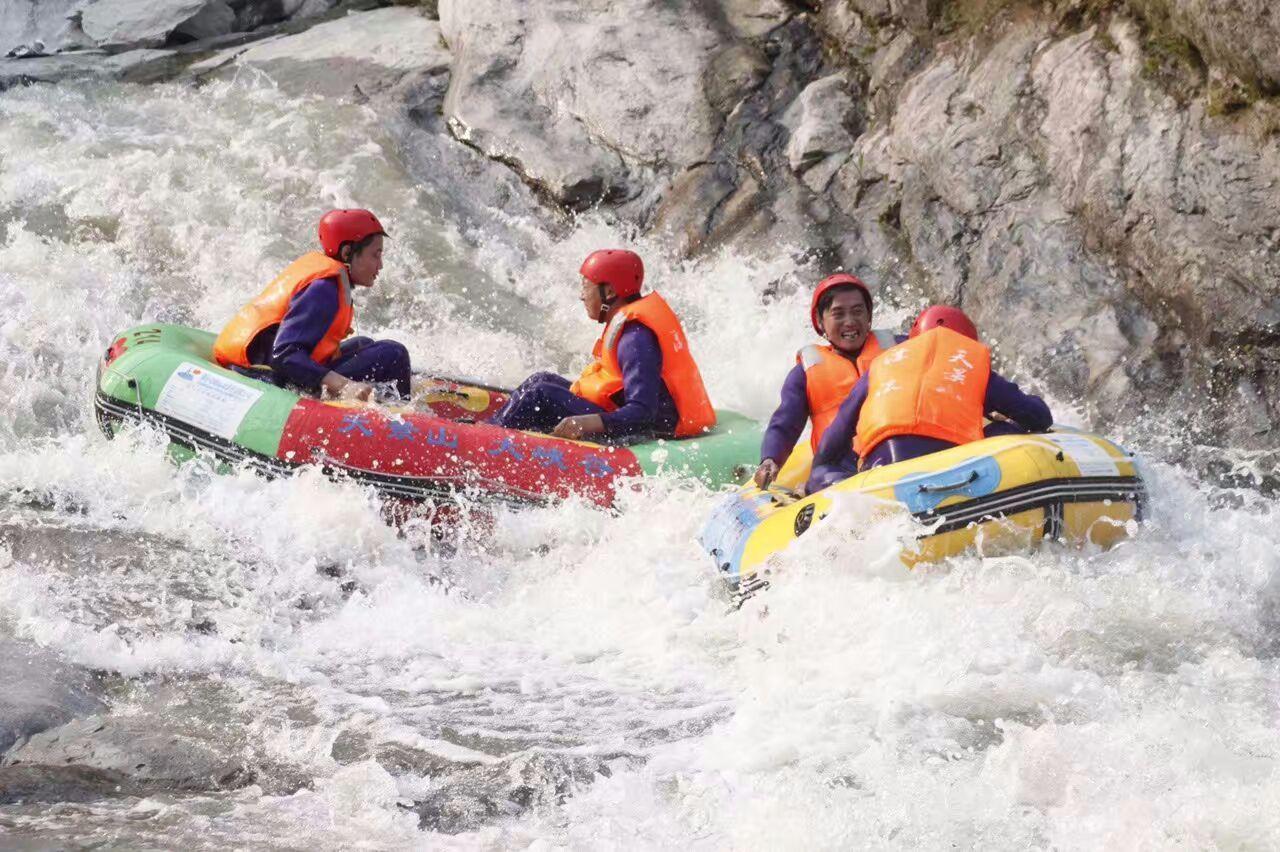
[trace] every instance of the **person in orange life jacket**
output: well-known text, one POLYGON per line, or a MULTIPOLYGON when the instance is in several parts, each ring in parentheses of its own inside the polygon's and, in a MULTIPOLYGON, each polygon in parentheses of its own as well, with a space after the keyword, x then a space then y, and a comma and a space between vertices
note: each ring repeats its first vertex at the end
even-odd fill
POLYGON ((820 442, 806 489, 810 494, 863 470, 913 458, 993 435, 1018 431, 1043 432, 1051 427, 1054 419, 1046 403, 990 369, 990 351, 978 341, 977 329, 961 310, 945 306, 933 306, 920 313, 906 341, 875 359, 867 375, 859 379, 820 442), (1005 416, 1011 423, 993 423, 984 431, 983 414, 1005 416))
POLYGON ((310 252, 293 263, 222 329, 213 351, 219 364, 249 375, 260 375, 251 368, 267 366, 278 384, 292 385, 312 393, 367 401, 377 384, 392 384, 400 397, 410 396, 410 360, 405 346, 392 340, 374 341, 366 337, 349 338, 353 315, 351 287, 372 287, 381 269, 385 230, 372 212, 360 209, 329 210, 320 221, 318 231, 323 252, 310 252))
POLYGON ((905 338, 872 331, 872 298, 866 285, 854 275, 840 273, 828 277, 819 283, 811 299, 811 321, 815 330, 829 342, 825 345, 808 345, 797 353, 796 364, 783 383, 780 403, 769 421, 761 446, 761 460, 753 479, 757 486, 766 489, 790 455, 807 422, 812 421, 811 444, 815 451, 823 434, 856 381, 865 373, 871 361, 886 348, 905 338))
POLYGON ((595 358, 575 383, 553 373, 536 373, 520 384, 503 407, 488 420, 493 425, 544 432, 572 440, 601 434, 608 438, 657 434, 680 437, 699 434, 713 427, 716 418, 678 319, 662 297, 655 293, 640 296, 644 273, 641 257, 627 250, 600 250, 589 255, 580 268, 582 301, 588 317, 606 326, 593 352, 595 358))

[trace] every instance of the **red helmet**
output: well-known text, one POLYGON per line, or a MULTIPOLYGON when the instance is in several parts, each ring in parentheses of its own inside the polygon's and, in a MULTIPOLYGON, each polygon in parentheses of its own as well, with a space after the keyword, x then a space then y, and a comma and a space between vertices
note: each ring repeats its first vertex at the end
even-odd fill
POLYGON ((819 304, 822 298, 826 293, 834 288, 844 286, 853 286, 863 293, 869 312, 872 306, 872 297, 867 285, 855 276, 847 273, 838 273, 827 277, 820 282, 813 294, 811 301, 811 319, 813 326, 818 333, 822 335, 819 313, 819 304))
POLYGON ((909 337, 914 338, 923 333, 936 328, 944 327, 975 340, 979 339, 976 327, 966 314, 958 308, 942 305, 935 305, 927 308, 920 313, 910 330, 909 337))
POLYGON ((625 298, 639 294, 644 278, 644 267, 640 256, 632 251, 619 249, 595 250, 585 259, 580 268, 580 274, 596 285, 610 285, 618 297, 625 298))
POLYGON ((373 235, 379 234, 386 236, 384 228, 373 213, 364 209, 336 209, 328 212, 321 218, 318 229, 320 242, 325 254, 333 258, 338 258, 341 246, 347 243, 357 243, 373 235))

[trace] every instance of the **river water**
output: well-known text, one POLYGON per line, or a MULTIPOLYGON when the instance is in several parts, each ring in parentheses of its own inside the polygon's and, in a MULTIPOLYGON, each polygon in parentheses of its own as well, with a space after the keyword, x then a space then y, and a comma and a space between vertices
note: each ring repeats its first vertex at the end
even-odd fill
MULTIPOLYGON (((574 503, 481 519, 444 545, 420 527, 390 528, 367 493, 308 474, 280 482, 169 465, 154 434, 105 441, 90 415, 94 365, 114 331, 152 319, 215 328, 312 240, 313 222, 330 205, 373 207, 393 233, 381 279, 359 308, 359 331, 404 340, 419 367, 510 383, 535 369, 571 370, 598 331, 577 305, 576 264, 591 248, 636 241, 596 216, 551 227, 513 209, 460 210, 458 177, 434 169, 368 107, 286 97, 264 83, 244 80, 200 87, 40 86, 0 94, 0 368, 6 400, 0 426, 0 644, 13 664, 0 667, 0 691, 39 718, 90 718, 75 734, 99 754, 98 774, 24 763, 24 794, 15 794, 14 767, 0 769, 0 846, 7 848, 749 848, 1273 848, 1280 840, 1280 512, 1273 497, 1206 482, 1158 455, 1149 462, 1154 515, 1133 540, 1107 553, 1051 549, 1018 558, 965 558, 909 574, 892 559, 909 527, 864 528, 859 504, 800 542, 773 588, 733 613, 694 537, 715 496, 688 482, 650 482, 614 517, 574 503)), ((665 260, 660 245, 640 240, 653 280, 686 318, 713 397, 721 405, 766 417, 805 330, 809 268, 722 255, 691 265, 665 260)))

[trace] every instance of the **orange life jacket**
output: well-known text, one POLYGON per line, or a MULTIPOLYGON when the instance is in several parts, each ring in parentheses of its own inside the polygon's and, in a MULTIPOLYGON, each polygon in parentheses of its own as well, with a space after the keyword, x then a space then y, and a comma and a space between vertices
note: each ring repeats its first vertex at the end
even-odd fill
POLYGON ((804 368, 806 379, 806 391, 812 425, 810 442, 815 454, 823 434, 833 421, 841 405, 858 379, 867 372, 872 361, 885 350, 896 344, 892 331, 874 330, 868 336, 855 360, 840 354, 830 345, 813 344, 803 347, 797 354, 797 362, 804 368))
POLYGON ((254 339, 264 331, 281 323, 295 294, 315 280, 336 277, 340 280, 339 308, 333 321, 309 356, 318 363, 325 364, 337 351, 341 342, 352 330, 353 311, 347 267, 341 262, 318 252, 309 252, 291 264, 255 298, 238 312, 219 334, 214 346, 214 358, 223 367, 233 365, 250 366, 248 350, 254 339))
POLYGON ((958 444, 982 439, 985 394, 990 375, 990 352, 984 345, 949 329, 939 327, 898 345, 875 359, 870 368, 868 394, 859 416, 854 444, 855 452, 862 458, 883 440, 899 435, 919 435, 958 444))
POLYGON ((655 334, 658 340, 662 357, 661 377, 676 404, 678 419, 674 434, 678 437, 698 435, 712 428, 716 422, 716 415, 708 397, 697 366, 689 350, 686 338, 679 320, 664 299, 655 292, 624 305, 617 310, 593 348, 594 361, 586 367, 578 379, 571 387, 571 392, 609 411, 618 408, 614 398, 623 388, 623 378, 617 355, 617 346, 624 326, 629 322, 639 322, 655 334))

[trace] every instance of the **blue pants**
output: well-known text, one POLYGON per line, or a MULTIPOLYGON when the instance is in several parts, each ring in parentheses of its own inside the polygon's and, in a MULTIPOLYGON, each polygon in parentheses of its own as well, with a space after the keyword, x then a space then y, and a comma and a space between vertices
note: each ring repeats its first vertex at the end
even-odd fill
POLYGON ((1028 434, 1028 430, 1015 422, 1009 421, 993 421, 984 425, 984 437, 988 438, 998 436, 1028 434))
POLYGON ((531 375, 516 388, 502 408, 490 417, 488 423, 502 427, 549 433, 564 417, 605 413, 604 409, 572 393, 569 389, 571 381, 553 373, 543 372, 531 375))
MULTIPOLYGON (((860 470, 867 470, 877 467, 904 461, 957 446, 949 442, 917 435, 900 435, 885 440, 873 447, 862 464, 860 470)), ((845 479, 859 472, 859 468, 855 468, 854 458, 851 454, 836 464, 818 466, 812 472, 806 486, 807 493, 813 493, 845 479)), ((984 426, 984 438, 1004 435, 1027 434, 1027 430, 1016 423, 1003 421, 994 421, 984 426)))
POLYGON ((875 445, 862 461, 860 468, 855 467, 854 457, 851 453, 837 463, 829 465, 819 465, 812 471, 806 487, 807 493, 813 493, 852 476, 861 470, 866 470, 915 458, 955 446, 949 442, 917 435, 900 435, 886 439, 875 445))
POLYGON ((366 337, 354 337, 343 341, 337 354, 327 366, 333 371, 349 379, 374 384, 394 384, 396 391, 401 398, 409 398, 411 390, 411 374, 409 353, 403 344, 389 340, 374 341, 366 337))

